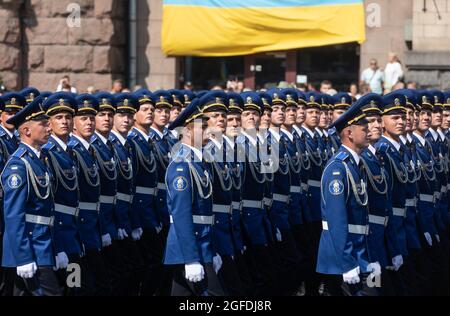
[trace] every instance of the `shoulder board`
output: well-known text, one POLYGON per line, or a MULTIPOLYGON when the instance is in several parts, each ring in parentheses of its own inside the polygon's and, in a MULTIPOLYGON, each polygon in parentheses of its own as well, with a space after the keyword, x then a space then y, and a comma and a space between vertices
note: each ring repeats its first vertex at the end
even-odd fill
POLYGON ((341 151, 335 155, 335 159, 338 160, 342 161, 346 160, 349 156, 349 154, 348 153, 344 151, 341 151))
POLYGON ((24 147, 20 147, 11 155, 18 158, 19 158, 23 157, 27 152, 27 151, 24 147))

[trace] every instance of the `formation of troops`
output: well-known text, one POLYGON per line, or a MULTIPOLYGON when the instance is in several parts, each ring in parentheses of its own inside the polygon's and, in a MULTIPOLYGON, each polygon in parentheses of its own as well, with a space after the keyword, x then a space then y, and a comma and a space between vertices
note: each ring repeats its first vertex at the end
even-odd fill
POLYGON ((222 91, 204 91, 196 94, 186 90, 151 91, 145 90, 114 95, 104 92, 95 95, 41 92, 33 88, 7 93, 0 98, 1 233, 2 245, 1 291, 3 295, 206 295, 255 296, 295 295, 450 295, 450 92, 399 90, 384 96, 369 94, 354 102, 347 93, 339 93, 333 97, 315 92, 304 93, 295 89, 274 89, 262 92, 227 93, 222 91))

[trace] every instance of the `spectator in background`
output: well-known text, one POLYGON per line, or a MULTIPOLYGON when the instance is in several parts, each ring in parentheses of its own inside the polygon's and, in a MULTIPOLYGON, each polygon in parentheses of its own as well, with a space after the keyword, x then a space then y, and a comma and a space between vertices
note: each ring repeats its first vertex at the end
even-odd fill
POLYGON ((193 89, 193 85, 191 81, 187 81, 184 85, 184 90, 188 90, 192 91, 193 89))
POLYGON ((400 81, 401 82, 398 82, 393 86, 392 91, 401 90, 401 89, 405 89, 406 86, 404 82, 400 81))
POLYGON ((400 62, 396 54, 397 53, 389 53, 388 58, 388 62, 385 69, 384 74, 385 72, 385 94, 390 92, 392 91, 394 86, 401 80, 404 74, 401 63, 400 62))
POLYGON ((117 79, 113 81, 112 90, 111 89, 111 94, 117 94, 123 92, 124 86, 123 80, 119 79, 117 79))
POLYGON ((93 94, 97 93, 97 88, 96 90, 94 86, 89 86, 87 89, 87 93, 89 94, 93 94))
POLYGON ((327 80, 325 80, 321 82, 320 88, 320 92, 323 93, 327 93, 328 95, 329 90, 333 89, 333 87, 331 81, 327 80))
POLYGON ((64 91, 65 92, 77 93, 77 89, 71 85, 70 81, 70 77, 67 75, 65 75, 60 81, 57 87, 56 92, 64 91))
POLYGON ((302 91, 303 92, 307 92, 307 85, 303 83, 302 84, 298 84, 297 86, 298 90, 302 91))
POLYGON ((358 100, 361 96, 361 94, 359 92, 359 88, 357 84, 355 83, 351 83, 349 90, 349 94, 354 100, 358 100))
POLYGON ((317 90, 318 83, 308 83, 308 91, 310 91, 317 92, 318 88, 317 90))
POLYGON ((407 85, 407 89, 411 89, 416 90, 419 88, 417 82, 414 82, 408 81, 406 87, 407 85))
POLYGON ((242 93, 244 91, 245 87, 244 82, 242 81, 238 81, 236 87, 236 91, 234 92, 238 93, 242 93))
POLYGON ((371 92, 376 93, 381 95, 383 92, 384 72, 378 67, 378 63, 376 59, 371 59, 370 62, 369 67, 362 72, 360 80, 360 86, 367 85, 371 92))

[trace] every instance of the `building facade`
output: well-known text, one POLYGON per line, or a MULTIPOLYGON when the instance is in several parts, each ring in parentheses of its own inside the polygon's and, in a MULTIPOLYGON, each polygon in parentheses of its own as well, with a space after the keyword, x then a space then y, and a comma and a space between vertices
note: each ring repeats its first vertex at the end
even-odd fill
POLYGON ((416 81, 423 87, 450 88, 450 0, 365 0, 367 40, 362 44, 352 43, 329 46, 224 58, 168 57, 163 55, 161 49, 162 0, 2 0, 0 4, 0 80, 7 89, 19 89, 24 86, 33 86, 43 90, 55 89, 63 75, 70 75, 72 83, 81 91, 90 86, 100 89, 109 89, 114 79, 123 79, 130 87, 145 86, 152 90, 182 86, 184 82, 191 81, 197 89, 206 89, 218 82, 237 77, 244 81, 247 87, 258 88, 275 84, 280 81, 297 82, 297 75, 305 75, 310 82, 318 82, 323 79, 330 79, 339 90, 358 80, 360 71, 367 67, 371 58, 376 58, 383 69, 389 52, 396 52, 406 70, 405 81, 416 81))

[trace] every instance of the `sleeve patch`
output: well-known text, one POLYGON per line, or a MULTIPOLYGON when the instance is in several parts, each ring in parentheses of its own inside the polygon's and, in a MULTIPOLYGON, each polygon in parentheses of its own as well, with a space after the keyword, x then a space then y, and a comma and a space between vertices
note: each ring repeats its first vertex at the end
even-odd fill
POLYGON ((188 183, 185 177, 181 176, 177 177, 176 177, 173 182, 173 188, 177 191, 181 192, 186 190, 188 186, 188 183))
POLYGON ((329 185, 329 191, 332 195, 337 196, 342 194, 344 190, 344 186, 342 182, 343 181, 337 180, 333 180, 329 185))
POLYGON ((8 186, 12 189, 16 189, 18 188, 22 185, 23 181, 19 174, 13 174, 8 177, 7 182, 8 186))

